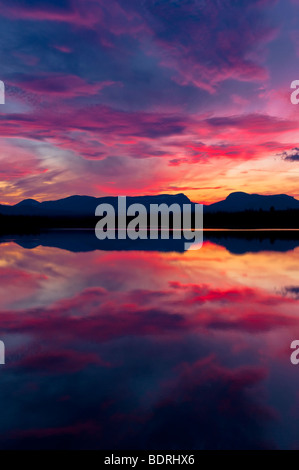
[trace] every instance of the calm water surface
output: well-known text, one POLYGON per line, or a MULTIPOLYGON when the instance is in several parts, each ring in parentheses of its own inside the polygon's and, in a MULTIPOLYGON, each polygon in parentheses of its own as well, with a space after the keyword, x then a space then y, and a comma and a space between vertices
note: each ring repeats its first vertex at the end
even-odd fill
POLYGON ((0 367, 0 448, 206 449, 232 449, 299 448, 299 368, 290 363, 290 343, 299 336, 299 249, 296 245, 228 239, 224 242, 206 241, 200 251, 180 252, 94 250, 63 249, 53 246, 39 246, 38 242, 18 244, 8 239, 0 245, 0 338, 6 344, 6 364, 0 367))

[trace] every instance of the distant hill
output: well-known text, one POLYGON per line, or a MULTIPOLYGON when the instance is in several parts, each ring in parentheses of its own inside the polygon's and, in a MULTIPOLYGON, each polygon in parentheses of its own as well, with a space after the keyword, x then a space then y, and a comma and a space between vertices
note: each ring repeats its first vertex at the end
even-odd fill
POLYGON ((272 208, 277 211, 290 210, 299 209, 299 201, 292 197, 284 194, 267 196, 255 194, 248 194, 244 192, 236 192, 231 194, 224 200, 204 207, 206 213, 225 212, 241 212, 251 210, 259 211, 258 210, 268 211, 272 208))
MULTIPOLYGON (((102 203, 110 203, 117 211, 117 197, 95 197, 74 195, 66 198, 52 201, 39 202, 33 199, 26 199, 13 206, 5 205, 0 205, 0 214, 7 215, 24 215, 49 217, 64 216, 91 217, 95 215, 95 210, 98 205, 102 203)), ((248 194, 244 192, 236 192, 230 194, 225 200, 209 205, 204 206, 205 213, 227 212, 260 211, 258 210, 269 211, 272 209, 278 211, 299 209, 299 201, 292 197, 284 194, 267 196, 255 194, 248 194)), ((136 203, 141 203, 148 209, 151 204, 160 204, 165 203, 169 205, 176 203, 181 207, 185 204, 193 204, 188 197, 183 194, 169 195, 165 193, 160 195, 131 197, 127 197, 127 206, 136 203)))
MULTIPOLYGON (((262 196, 257 194, 249 194, 242 192, 231 193, 225 200, 204 207, 204 228, 217 229, 225 228, 232 229, 274 228, 281 229, 299 229, 299 201, 292 197, 287 195, 262 196)), ((37 230, 41 228, 90 228, 95 226, 95 212, 98 205, 103 203, 110 204, 114 207, 116 215, 118 215, 118 197, 103 197, 99 198, 77 195, 58 200, 41 202, 30 199, 25 200, 13 206, 5 205, 0 205, 0 233, 12 233, 37 230)), ((194 208, 194 203, 184 194, 169 195, 165 194, 151 196, 127 197, 127 206, 138 203, 144 205, 149 213, 150 204, 165 204, 169 207, 173 204, 177 204, 182 208, 184 204, 191 204, 194 208)), ((194 225, 194 210, 193 212, 193 227, 194 225)), ((133 219, 128 216, 127 221, 133 219)))
MULTIPOLYGON (((53 201, 38 202, 32 199, 25 200, 13 206, 5 205, 0 205, 0 214, 14 216, 32 216, 55 217, 65 216, 74 217, 94 217, 96 208, 100 204, 106 203, 110 204, 117 210, 118 201, 117 197, 104 197, 98 198, 87 196, 79 196, 75 195, 66 198, 53 201)), ((182 207, 183 204, 189 204, 192 202, 183 194, 171 195, 163 194, 161 195, 131 197, 127 197, 127 207, 132 204, 137 203, 143 204, 148 209, 151 204, 160 204, 164 203, 168 205, 176 203, 182 207)))

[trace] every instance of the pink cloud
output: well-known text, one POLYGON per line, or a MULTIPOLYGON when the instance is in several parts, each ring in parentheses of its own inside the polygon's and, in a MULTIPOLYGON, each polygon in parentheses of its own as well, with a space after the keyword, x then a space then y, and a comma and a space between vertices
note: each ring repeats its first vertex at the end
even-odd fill
POLYGON ((82 2, 78 1, 69 2, 68 7, 59 6, 49 3, 45 5, 42 4, 36 5, 9 4, 6 2, 1 1, 0 6, 0 15, 5 17, 14 19, 16 18, 24 20, 64 22, 74 25, 93 28, 101 16, 101 10, 93 0, 89 0, 89 4, 93 7, 92 11, 85 5, 82 2))
POLYGON ((41 76, 35 79, 31 77, 25 77, 19 81, 15 80, 13 85, 18 87, 27 92, 44 95, 45 100, 53 96, 60 96, 64 99, 80 96, 90 96, 95 95, 106 87, 118 84, 117 82, 109 81, 97 82, 93 84, 88 83, 80 77, 73 75, 49 75, 41 76))
POLYGON ((62 45, 54 45, 53 47, 59 51, 67 54, 72 53, 72 49, 70 47, 62 45))

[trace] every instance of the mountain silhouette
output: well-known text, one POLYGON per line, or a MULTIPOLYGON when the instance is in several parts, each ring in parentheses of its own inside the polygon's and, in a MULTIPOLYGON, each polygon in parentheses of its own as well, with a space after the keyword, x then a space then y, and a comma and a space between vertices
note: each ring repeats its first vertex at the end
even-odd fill
POLYGON ((257 211, 261 210, 266 211, 274 210, 278 211, 287 210, 294 210, 299 209, 299 201, 292 197, 284 194, 278 195, 272 195, 268 196, 255 194, 248 194, 244 192, 233 192, 224 200, 205 207, 205 212, 209 213, 216 212, 241 212, 251 210, 257 211))
MULTIPOLYGON (((100 204, 112 204, 117 214, 118 201, 117 197, 102 197, 98 198, 89 196, 80 196, 76 195, 62 199, 51 201, 39 202, 32 199, 25 200, 13 206, 5 205, 0 205, 0 214, 5 215, 16 216, 20 215, 25 216, 33 216, 54 217, 65 216, 88 217, 94 217, 96 208, 100 204)), ((132 197, 127 197, 127 206, 137 203, 142 204, 149 210, 150 204, 159 204, 166 203, 168 206, 175 203, 181 207, 185 204, 192 204, 188 197, 183 194, 171 195, 164 194, 160 195, 132 197)))
MULTIPOLYGON (((5 233, 32 232, 42 228, 88 228, 95 227, 97 217, 94 215, 99 204, 111 204, 114 208, 116 216, 118 216, 118 197, 97 197, 75 195, 66 198, 52 201, 39 202, 33 199, 26 199, 13 206, 5 205, 0 205, 0 232, 5 233)), ((284 194, 268 196, 236 192, 229 195, 225 200, 209 205, 204 206, 204 228, 217 229, 227 228, 232 229, 254 229, 258 228, 273 229, 299 229, 299 201, 292 197, 284 194)), ((165 203, 168 209, 173 203, 178 205, 182 214, 183 204, 190 204, 192 208, 192 226, 195 226, 194 208, 195 204, 183 193, 174 195, 163 194, 159 195, 132 197, 126 197, 126 208, 133 204, 142 204, 150 215, 150 204, 160 205, 165 203)), ((129 216, 126 221, 131 220, 133 216, 129 216)), ((148 225, 150 220, 148 215, 148 225)))
MULTIPOLYGON (((75 195, 58 200, 39 202, 33 199, 27 199, 22 201, 15 205, 0 205, 0 214, 7 215, 23 215, 52 217, 61 216, 91 217, 95 215, 96 207, 100 204, 111 204, 115 209, 117 214, 117 208, 118 202, 117 197, 97 197, 75 195)), ((244 192, 233 192, 225 200, 209 205, 204 206, 205 213, 228 212, 258 211, 260 210, 267 211, 274 210, 278 211, 299 209, 299 201, 292 197, 284 194, 267 196, 255 194, 248 194, 244 192)), ((169 206, 175 203, 181 207, 185 204, 194 204, 188 197, 183 194, 170 195, 166 194, 160 194, 162 195, 127 197, 127 207, 132 204, 138 203, 142 204, 149 210, 150 204, 160 204, 164 203, 169 206)))

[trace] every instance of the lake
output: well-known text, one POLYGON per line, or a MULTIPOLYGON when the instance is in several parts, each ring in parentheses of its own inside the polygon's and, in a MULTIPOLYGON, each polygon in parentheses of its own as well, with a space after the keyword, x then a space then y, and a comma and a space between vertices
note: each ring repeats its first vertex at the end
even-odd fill
POLYGON ((212 449, 299 449, 299 367, 291 364, 291 342, 299 337, 299 242, 296 236, 272 234, 250 236, 212 233, 205 237, 203 247, 197 251, 184 251, 178 242, 125 245, 102 243, 90 232, 62 232, 1 238, 0 249, 0 340, 4 341, 6 365, 0 365, 0 449, 7 449, 212 449))

